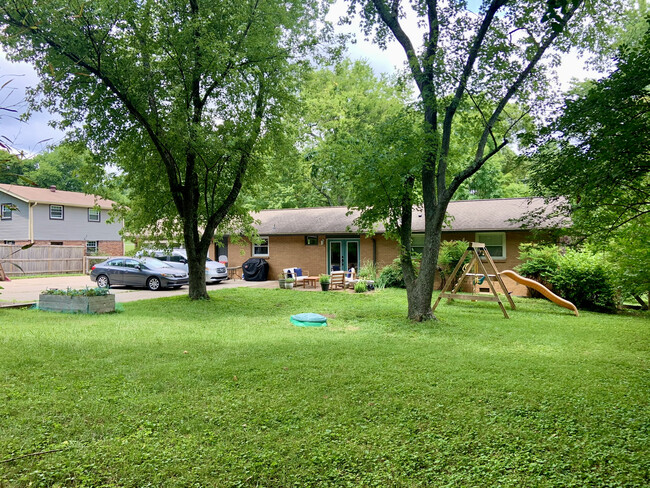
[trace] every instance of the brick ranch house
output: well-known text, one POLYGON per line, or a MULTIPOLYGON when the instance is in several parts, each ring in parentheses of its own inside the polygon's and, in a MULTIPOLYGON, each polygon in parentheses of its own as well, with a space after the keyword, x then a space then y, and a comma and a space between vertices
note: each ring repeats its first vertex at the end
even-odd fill
POLYGON ((120 232, 123 226, 123 222, 108 223, 108 212, 115 202, 83 193, 57 190, 54 186, 48 189, 6 184, 0 184, 0 244, 9 244, 22 245, 33 242, 37 245, 78 246, 85 246, 87 254, 96 253, 107 255, 124 255, 124 246, 120 232))
MULTIPOLYGON (((399 256, 397 242, 386 239, 383 226, 379 226, 374 236, 367 237, 352 224, 358 212, 347 215, 348 209, 343 207, 264 210, 252 216, 259 222, 255 225, 262 243, 254 244, 245 239, 243 243, 228 242, 229 267, 240 266, 250 257, 261 257, 269 263, 269 279, 276 279, 284 267, 300 267, 308 271, 312 275, 327 273, 334 269, 349 269, 353 267, 357 270, 366 261, 374 262, 380 270, 399 256)), ((449 206, 450 225, 443 229, 442 240, 461 240, 485 243, 499 270, 511 269, 520 264, 519 244, 534 240, 531 230, 522 229, 521 224, 514 221, 529 212, 545 208, 545 201, 540 198, 511 198, 507 199, 452 201, 449 206)), ((415 250, 424 246, 424 219, 421 211, 415 211, 413 217, 413 246, 415 250)), ((527 296, 526 287, 508 279, 504 279, 509 290, 515 295, 527 296)), ((539 226, 537 230, 551 227, 552 221, 539 226)))

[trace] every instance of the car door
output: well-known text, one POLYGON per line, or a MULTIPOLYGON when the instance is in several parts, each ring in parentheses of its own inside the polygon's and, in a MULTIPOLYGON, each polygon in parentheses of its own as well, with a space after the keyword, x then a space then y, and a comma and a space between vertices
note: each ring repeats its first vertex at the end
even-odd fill
POLYGON ((124 266, 124 259, 113 259, 106 263, 105 273, 108 277, 111 285, 124 285, 124 272, 123 274, 124 266))
POLYGON ((182 271, 188 272, 188 267, 186 258, 178 254, 174 254, 166 257, 168 258, 165 260, 166 264, 177 269, 184 270, 182 271))
POLYGON ((141 287, 145 286, 146 280, 146 274, 142 272, 141 267, 141 263, 134 259, 125 259, 124 272, 123 276, 124 284, 130 286, 141 287))

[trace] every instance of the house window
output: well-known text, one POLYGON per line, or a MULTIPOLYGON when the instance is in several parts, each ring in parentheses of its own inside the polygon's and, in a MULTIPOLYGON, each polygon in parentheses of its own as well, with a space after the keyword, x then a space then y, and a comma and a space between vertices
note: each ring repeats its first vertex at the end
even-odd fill
POLYGON ((305 245, 308 246, 317 246, 318 244, 318 237, 316 236, 305 236, 305 245))
POLYGON ((476 233, 476 241, 479 242, 484 243, 491 257, 495 259, 506 259, 506 239, 505 232, 491 232, 489 233, 476 233))
POLYGON ((88 221, 91 222, 100 222, 101 220, 101 209, 89 208, 88 211, 88 221))
POLYGON ((61 241, 53 241, 49 243, 51 244, 49 245, 56 246, 63 246, 63 242, 61 241))
POLYGON ((269 255, 269 237, 259 237, 259 243, 254 243, 253 245, 252 256, 255 257, 261 257, 259 256, 268 257, 269 255))
POLYGON ((420 253, 421 254, 423 253, 425 237, 424 234, 412 234, 412 241, 411 248, 412 252, 420 253))
POLYGON ((89 254, 94 254, 98 252, 98 241, 87 241, 86 244, 86 253, 89 254))
POLYGON ((2 204, 0 214, 1 212, 1 220, 11 220, 12 218, 12 211, 14 207, 12 204, 2 204))
POLYGON ((4 240, 4 244, 7 245, 15 245, 15 241, 11 240, 4 240))
POLYGON ((50 205, 50 219, 53 220, 63 220, 64 218, 64 207, 61 205, 50 205))

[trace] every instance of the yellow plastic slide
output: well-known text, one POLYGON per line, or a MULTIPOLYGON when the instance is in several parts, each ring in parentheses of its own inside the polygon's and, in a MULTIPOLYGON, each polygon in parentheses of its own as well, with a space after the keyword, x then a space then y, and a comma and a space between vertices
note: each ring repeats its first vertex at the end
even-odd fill
POLYGON ((576 316, 579 316, 579 312, 574 304, 560 297, 538 282, 521 276, 512 270, 506 270, 499 273, 501 276, 505 276, 515 281, 539 292, 554 303, 565 308, 572 310, 576 316))

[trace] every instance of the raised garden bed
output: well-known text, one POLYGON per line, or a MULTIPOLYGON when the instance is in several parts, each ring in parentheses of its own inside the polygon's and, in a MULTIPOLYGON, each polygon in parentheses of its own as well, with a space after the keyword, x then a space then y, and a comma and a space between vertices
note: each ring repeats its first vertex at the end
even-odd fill
POLYGON ((40 294, 38 306, 39 310, 72 313, 83 313, 92 314, 109 313, 115 311, 115 295, 108 293, 108 289, 94 288, 96 289, 72 290, 48 290, 40 294))

